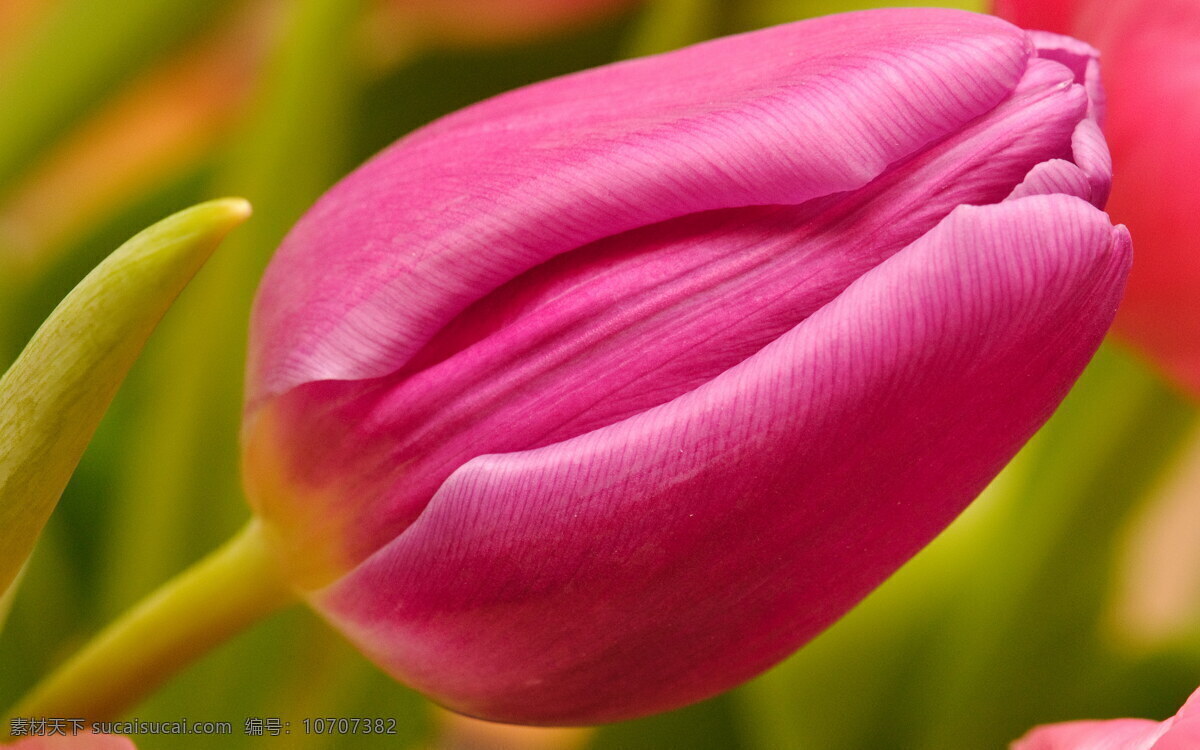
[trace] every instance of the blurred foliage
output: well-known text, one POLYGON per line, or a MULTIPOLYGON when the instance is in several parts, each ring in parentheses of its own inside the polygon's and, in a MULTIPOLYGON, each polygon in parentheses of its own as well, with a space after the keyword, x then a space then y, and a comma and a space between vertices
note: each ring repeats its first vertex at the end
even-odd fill
MULTIPOLYGON (((169 313, 96 435, 35 553, 0 645, 0 705, 9 705, 40 675, 116 614, 228 537, 248 515, 239 491, 236 443, 246 318, 257 278, 279 239, 316 196, 359 162, 405 133, 445 113, 513 87, 622 58, 662 51, 711 37, 826 13, 900 3, 840 0, 650 0, 591 26, 512 45, 415 49, 407 38, 381 56, 379 35, 363 32, 373 6, 369 0, 170 0, 0 0, 0 348, 6 366, 61 297, 114 246, 169 212, 218 195, 245 195, 256 213, 169 313), (182 90, 195 99, 185 122, 155 120, 182 90), (80 162, 101 166, 72 173, 80 162)), ((946 533, 840 623, 779 667, 738 690, 677 712, 599 729, 590 746, 606 749, 999 748, 1035 723, 1087 716, 1170 715, 1200 680, 1200 634, 1134 650, 1120 644, 1103 625, 1128 524, 1143 508, 1195 416, 1194 409, 1121 348, 1107 346, 1058 414, 978 503, 946 533)), ((301 719, 320 716, 396 717, 399 737, 355 737, 353 747, 436 748, 437 726, 422 698, 382 675, 307 611, 296 607, 231 642, 191 668, 135 712, 142 718, 231 721, 232 737, 140 737, 139 748, 345 747, 336 737, 303 734, 301 719), (288 739, 246 736, 242 722, 255 716, 292 722, 288 739)), ((934 3, 982 11, 982 2, 934 3)))

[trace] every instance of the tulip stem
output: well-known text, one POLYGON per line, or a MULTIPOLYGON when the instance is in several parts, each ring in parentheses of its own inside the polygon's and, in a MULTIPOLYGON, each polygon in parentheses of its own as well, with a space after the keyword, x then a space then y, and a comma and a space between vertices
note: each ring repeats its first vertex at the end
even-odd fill
POLYGON ((263 542, 259 523, 254 520, 230 541, 162 586, 93 639, 90 643, 32 690, 9 712, 12 717, 79 718, 94 721, 111 720, 138 703, 175 673, 212 648, 297 599, 297 595, 286 584, 274 558, 263 542))

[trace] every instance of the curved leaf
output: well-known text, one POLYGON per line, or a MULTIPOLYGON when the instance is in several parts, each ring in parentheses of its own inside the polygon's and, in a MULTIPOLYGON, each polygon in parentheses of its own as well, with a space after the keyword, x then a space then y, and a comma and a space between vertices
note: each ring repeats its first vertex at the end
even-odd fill
POLYGON ((115 392, 162 315, 223 237, 249 215, 249 204, 241 199, 223 199, 195 206, 159 222, 128 241, 81 282, 55 310, 0 381, 0 591, 9 599, 9 588, 21 568, 115 392))

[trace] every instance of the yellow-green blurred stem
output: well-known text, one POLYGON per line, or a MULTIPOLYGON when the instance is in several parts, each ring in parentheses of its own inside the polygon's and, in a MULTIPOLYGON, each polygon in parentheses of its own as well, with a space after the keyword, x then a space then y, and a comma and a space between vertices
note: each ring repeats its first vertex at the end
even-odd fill
POLYGON ((218 644, 287 605, 299 600, 283 579, 270 552, 265 548, 258 523, 254 520, 232 540, 166 584, 98 635, 92 642, 32 690, 9 714, 13 717, 64 717, 104 720, 114 718, 141 701, 175 673, 218 644))

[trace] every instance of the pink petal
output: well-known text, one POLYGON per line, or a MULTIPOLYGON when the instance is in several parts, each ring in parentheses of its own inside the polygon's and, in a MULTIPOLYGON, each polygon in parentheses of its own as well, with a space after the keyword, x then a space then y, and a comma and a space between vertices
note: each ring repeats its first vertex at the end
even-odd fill
POLYGON ((1176 716, 1178 721, 1200 721, 1200 689, 1196 689, 1189 697, 1176 716))
POLYGON ((1038 58, 1055 61, 1069 68, 1075 75, 1075 80, 1086 88, 1093 110, 1093 120, 1102 121, 1105 105, 1105 90, 1101 81, 1099 51, 1090 45, 1073 37, 1041 31, 1031 31, 1030 36, 1038 58))
POLYGON ((1031 195, 1067 194, 1082 198, 1099 208, 1104 208, 1110 193, 1112 178, 1112 162, 1102 134, 1094 119, 1085 119, 1079 123, 1072 137, 1072 160, 1053 159, 1037 164, 1013 191, 1010 197, 1015 198, 1031 195))
POLYGON ((249 378, 250 407, 307 381, 380 377, 398 369, 464 308, 518 275, 561 253, 628 230, 708 210, 759 205, 792 205, 866 184, 895 162, 966 124, 1007 97, 1024 70, 1030 47, 1022 33, 1000 21, 962 12, 927 9, 878 11, 830 17, 715 41, 662 56, 597 69, 512 92, 437 122, 384 151, 326 195, 289 236, 268 273, 255 309, 249 378))
POLYGON ((1168 720, 1171 725, 1169 729, 1152 749, 1155 750, 1193 750, 1200 747, 1200 689, 1196 689, 1189 698, 1185 704, 1172 720, 1168 720))
POLYGON ((1098 207, 1104 208, 1110 196, 1113 174, 1113 164, 1106 142, 1098 124, 1092 119, 1081 121, 1074 134, 1072 149, 1074 161, 1087 178, 1091 189, 1089 201, 1098 207))
POLYGON ((1122 719, 1103 721, 1077 721, 1035 728, 1013 744, 1011 750, 1194 750, 1200 746, 1200 690, 1196 690, 1175 716, 1161 722, 1139 719, 1122 719))
POLYGON ((1035 195, 1047 195, 1062 194, 1075 196, 1091 202, 1093 188, 1085 173, 1073 162, 1062 159, 1053 159, 1038 164, 1029 172, 1021 183, 1015 187, 1010 195, 1013 199, 1035 195))
POLYGON ((935 229, 858 279, 836 298, 757 353, 691 392, 621 422, 535 450, 478 456, 454 472, 411 526, 345 578, 312 596, 313 604, 389 672, 460 711, 497 719, 546 723, 601 722, 675 707, 725 689, 774 663, 834 621, 933 537, 962 509, 1047 416, 1097 346, 1115 308, 1129 259, 1128 237, 1102 213, 1075 198, 1035 196, 987 207, 960 207, 935 229))
POLYGON ((1106 721, 1078 721, 1036 728, 1012 745, 1011 750, 1152 750, 1160 747, 1157 741, 1170 728, 1166 723, 1140 719, 1118 719, 1106 721))
POLYGON ((1037 164, 1014 190, 1011 197, 1061 193, 1083 198, 1099 208, 1104 208, 1110 192, 1112 177, 1112 162, 1105 140, 1098 123, 1104 111, 1104 90, 1100 83, 1098 53, 1093 47, 1072 38, 1046 32, 1032 32, 1031 36, 1038 58, 1055 61, 1071 71, 1075 81, 1087 91, 1088 118, 1079 122, 1072 136, 1070 159, 1053 159, 1037 164))
MULTIPOLYGON (((453 471, 476 455, 528 449, 557 442, 615 422, 681 396, 753 354, 840 293, 853 280, 928 231, 957 205, 997 203, 1023 174, 1046 159, 1070 152, 1088 103, 1082 86, 1069 86, 1072 72, 1057 64, 1034 60, 1008 101, 858 191, 798 206, 749 207, 696 214, 617 235, 561 256, 517 278, 476 303, 440 331, 404 368, 380 379, 311 383, 273 400, 257 414, 258 427, 247 434, 252 487, 271 481, 287 486, 287 492, 254 491, 260 513, 286 532, 300 560, 290 567, 321 568, 311 578, 333 575, 359 562, 406 528, 453 471)), ((1083 197, 1091 197, 1089 179, 1072 163, 1062 162, 1081 174, 1083 197)))

